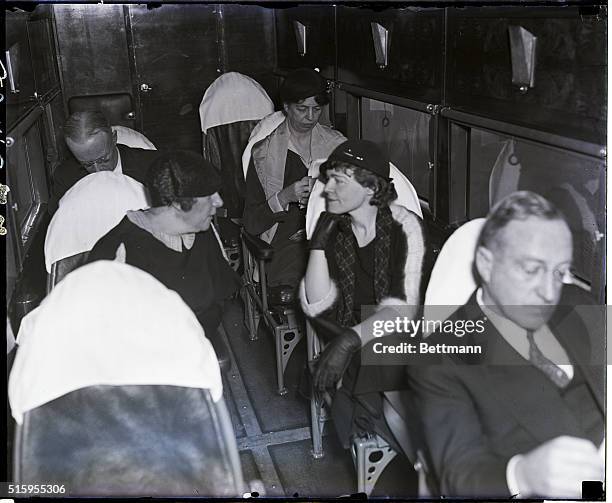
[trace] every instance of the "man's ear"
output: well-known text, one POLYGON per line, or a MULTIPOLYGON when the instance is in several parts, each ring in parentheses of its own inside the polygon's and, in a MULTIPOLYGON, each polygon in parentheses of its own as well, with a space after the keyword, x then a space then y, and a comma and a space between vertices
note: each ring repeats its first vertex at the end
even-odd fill
POLYGON ((116 130, 112 130, 112 136, 113 144, 116 144, 117 142, 117 132, 116 130))
POLYGON ((475 263, 476 269, 481 278, 484 283, 488 283, 490 281, 491 273, 493 265, 493 253, 487 248, 483 246, 479 246, 476 251, 475 258, 475 263))
POLYGON ((283 109, 285 112, 285 114, 287 114, 289 109, 289 104, 285 103, 282 104, 283 109))

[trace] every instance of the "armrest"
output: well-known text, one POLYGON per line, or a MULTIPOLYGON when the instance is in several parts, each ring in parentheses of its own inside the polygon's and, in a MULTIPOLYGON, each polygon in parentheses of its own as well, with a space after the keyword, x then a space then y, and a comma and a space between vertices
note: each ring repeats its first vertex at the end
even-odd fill
POLYGON ((273 247, 259 238, 249 233, 242 229, 241 232, 241 236, 249 251, 257 260, 269 260, 273 257, 274 251, 273 247))

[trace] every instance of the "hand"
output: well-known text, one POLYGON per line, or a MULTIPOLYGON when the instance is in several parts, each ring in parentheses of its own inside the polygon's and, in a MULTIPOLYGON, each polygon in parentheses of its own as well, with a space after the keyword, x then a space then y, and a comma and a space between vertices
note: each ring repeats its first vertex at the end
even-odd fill
POLYGON ((292 202, 298 202, 302 199, 306 198, 307 199, 310 193, 311 184, 309 176, 306 176, 281 190, 278 194, 279 201, 283 207, 292 202))
POLYGON ((336 335, 328 344, 323 351, 319 359, 315 373, 313 377, 315 388, 322 391, 335 385, 341 378, 349 364, 353 354, 361 348, 361 339, 355 331, 349 328, 341 328, 341 332, 336 335))
POLYGON ((311 250, 324 250, 332 234, 340 221, 339 216, 326 212, 322 212, 319 217, 315 229, 311 238, 309 246, 311 250))
POLYGON ((581 497, 581 482, 585 480, 604 480, 604 467, 598 454, 596 446, 588 440, 569 436, 560 436, 548 441, 524 455, 517 463, 515 473, 517 484, 520 489, 520 497, 531 497, 564 498, 573 499, 581 497))

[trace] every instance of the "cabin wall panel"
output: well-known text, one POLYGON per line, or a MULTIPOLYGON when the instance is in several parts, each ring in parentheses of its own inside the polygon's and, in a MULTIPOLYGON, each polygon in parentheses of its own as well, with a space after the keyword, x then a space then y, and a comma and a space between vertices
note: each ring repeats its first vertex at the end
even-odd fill
POLYGON ((563 8, 527 9, 518 10, 496 9, 449 9, 448 42, 448 105, 455 109, 466 111, 546 131, 601 144, 605 139, 606 94, 606 25, 604 16, 581 15, 578 9, 563 8), (520 25, 537 37, 535 87, 522 94, 512 82, 511 59, 508 29, 510 25, 520 25))
POLYGON ((284 9, 277 9, 276 14, 276 36, 278 67, 284 70, 289 70, 304 67, 319 68, 322 75, 329 79, 334 79, 336 66, 335 16, 333 7, 309 6, 284 9), (294 28, 294 20, 306 25, 306 52, 302 57, 298 50, 298 45, 294 28))
POLYGON ((8 11, 6 15, 7 35, 6 49, 10 54, 11 69, 7 63, 7 71, 13 77, 14 89, 11 88, 10 75, 6 81, 6 106, 7 128, 9 129, 34 108, 36 104, 34 94, 36 90, 32 60, 27 30, 27 13, 8 11))
POLYGON ((224 72, 236 71, 250 76, 259 82, 272 97, 276 90, 276 82, 272 75, 276 62, 274 23, 274 10, 266 7, 249 5, 223 5, 223 28, 224 72))
POLYGON ((70 155, 64 139, 63 127, 66 119, 64 105, 61 93, 57 93, 45 106, 44 115, 46 142, 46 150, 47 170, 50 181, 56 167, 65 159, 70 155))
POLYGON ((66 103, 74 96, 128 93, 132 91, 123 9, 121 5, 100 4, 96 5, 88 4, 54 5, 59 53, 66 103))
POLYGON ((441 102, 443 85, 444 9, 389 9, 378 11, 368 9, 348 7, 339 7, 337 16, 338 44, 338 80, 349 84, 429 103, 437 104, 441 102), (371 23, 379 23, 389 31, 388 65, 383 68, 379 67, 376 60, 371 23))
POLYGON ((48 15, 43 17, 34 18, 28 21, 27 25, 29 42, 31 52, 36 91, 41 98, 59 88, 59 78, 57 70, 57 63, 53 33, 52 17, 48 15))
POLYGON ((12 139, 6 151, 7 175, 7 184, 11 189, 8 195, 8 202, 11 208, 9 216, 11 220, 9 227, 14 234, 12 237, 19 261, 23 260, 46 214, 46 204, 48 200, 48 175, 46 159, 46 142, 44 117, 41 109, 37 108, 20 122, 16 127, 8 131, 7 137, 12 139))
POLYGON ((144 134, 160 149, 179 148, 202 152, 198 109, 205 90, 219 74, 220 64, 218 48, 218 20, 214 5, 165 5, 150 9, 143 5, 131 5, 130 10, 133 44, 137 73, 137 86, 148 85, 152 90, 140 93, 140 102, 144 134))

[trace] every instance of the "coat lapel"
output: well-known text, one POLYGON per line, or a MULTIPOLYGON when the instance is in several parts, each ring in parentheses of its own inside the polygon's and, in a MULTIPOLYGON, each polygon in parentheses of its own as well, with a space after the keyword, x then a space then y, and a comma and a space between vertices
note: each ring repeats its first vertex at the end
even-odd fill
MULTIPOLYGON (((562 306, 555 314, 550 324, 551 329, 560 343, 564 348, 573 364, 579 366, 601 412, 605 414, 604 402, 605 390, 605 364, 599 362, 598 358, 605 359, 605 347, 592 347, 591 342, 594 338, 605 339, 605 320, 592 320, 585 324, 575 308, 571 306, 562 306), (597 354, 602 351, 601 355, 597 354)), ((594 318, 599 314, 588 310, 586 315, 594 318)))
MULTIPOLYGON (((492 323, 487 320, 484 333, 486 338, 483 345, 483 354, 480 366, 482 370, 482 384, 486 389, 487 396, 491 397, 502 407, 540 443, 558 435, 567 434, 579 434, 581 429, 574 416, 568 409, 558 390, 552 382, 514 350, 505 340, 492 323)), ((486 317, 478 305, 474 294, 462 314, 467 319, 478 320, 486 317)))

